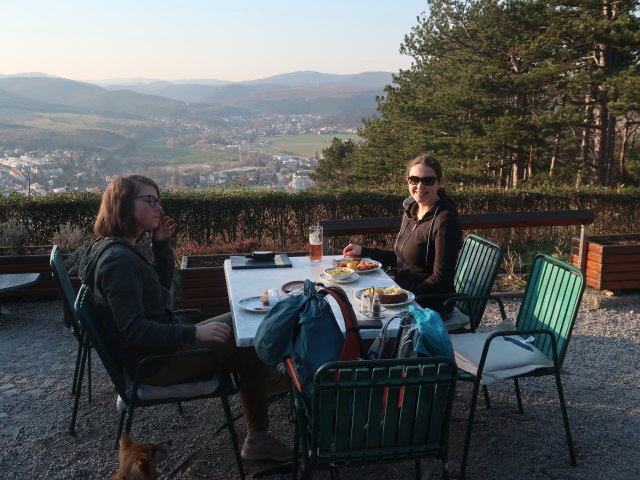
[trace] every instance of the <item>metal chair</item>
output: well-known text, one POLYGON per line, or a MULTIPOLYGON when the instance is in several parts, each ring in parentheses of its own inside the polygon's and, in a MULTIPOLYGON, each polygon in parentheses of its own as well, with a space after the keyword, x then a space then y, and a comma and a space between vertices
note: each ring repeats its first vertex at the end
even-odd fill
MULTIPOLYGON (((454 283, 456 293, 448 294, 426 294, 417 296, 416 301, 420 304, 421 300, 440 298, 446 298, 444 304, 443 311, 450 311, 450 307, 456 306, 461 312, 469 318, 469 327, 471 332, 475 331, 481 321, 488 299, 485 297, 491 293, 503 256, 503 251, 502 247, 488 240, 470 233, 466 238, 456 264, 454 283)), ((468 330, 464 328, 453 328, 451 332, 460 333, 468 330)), ((448 314, 444 313, 443 318, 446 324, 448 314)))
POLYGON ((310 476, 312 469, 415 459, 416 478, 420 479, 420 457, 435 457, 441 460, 444 479, 448 477, 448 432, 457 372, 453 359, 441 357, 422 358, 341 362, 327 363, 318 370, 314 378, 312 404, 308 410, 298 388, 293 387, 296 419, 296 437, 292 478, 296 478, 298 471, 298 455, 303 454, 303 478, 310 476))
MULTIPOLYGON (((560 374, 585 286, 585 276, 580 270, 552 257, 540 254, 535 259, 515 324, 515 330, 498 331, 482 334, 452 335, 451 339, 459 366, 465 370, 459 374, 458 379, 473 382, 472 397, 461 466, 461 476, 464 477, 470 445, 471 435, 479 388, 484 374, 489 372, 488 364, 502 362, 501 368, 504 374, 501 378, 513 378, 519 412, 523 413, 519 379, 524 377, 554 375, 555 379, 569 452, 571 465, 576 466, 576 461, 560 374), (505 356, 499 352, 510 344, 516 344, 515 353, 531 352, 531 364, 517 364, 512 355, 505 356), (478 353, 477 358, 468 354, 472 350, 478 353), (545 365, 540 365, 539 358, 544 360, 545 365), (510 342, 499 342, 504 338, 510 342), (534 354, 538 360, 534 361, 534 354)), ((506 314, 501 300, 497 298, 504 321, 506 314)), ((488 396, 484 395, 489 409, 488 396)))
POLYGON ((75 424, 78 410, 85 366, 87 370, 87 392, 89 404, 91 401, 91 343, 81 323, 74 306, 76 296, 74 291, 66 268, 59 247, 54 245, 51 252, 50 259, 50 264, 52 272, 52 277, 56 283, 60 291, 62 297, 64 309, 71 322, 72 332, 78 343, 78 348, 71 392, 75 397, 71 421, 70 430, 71 435, 75 434, 75 424))
POLYGON ((115 389, 126 408, 121 409, 116 438, 116 448, 123 428, 129 434, 133 420, 135 408, 171 403, 177 403, 180 413, 182 413, 182 402, 207 398, 221 398, 226 424, 233 446, 240 477, 245 478, 243 466, 229 403, 228 396, 237 393, 238 389, 228 372, 218 370, 215 376, 202 382, 167 386, 163 395, 156 394, 147 399, 142 395, 146 386, 140 382, 148 368, 156 362, 179 357, 206 355, 205 361, 211 362, 210 351, 205 349, 178 352, 169 354, 146 357, 138 365, 133 379, 127 379, 122 364, 105 337, 102 325, 95 319, 99 317, 94 298, 90 288, 83 284, 74 305, 81 321, 113 384, 115 389), (191 390, 188 394, 187 389, 191 390))

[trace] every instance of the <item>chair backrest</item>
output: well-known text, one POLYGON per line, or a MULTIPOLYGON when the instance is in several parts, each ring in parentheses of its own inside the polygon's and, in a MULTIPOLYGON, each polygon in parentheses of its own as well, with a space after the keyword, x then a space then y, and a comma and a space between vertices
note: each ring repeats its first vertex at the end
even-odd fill
MULTIPOLYGON (((471 234, 466 237, 456 265, 454 281, 454 285, 457 293, 467 296, 485 296, 491 293, 503 256, 503 251, 502 247, 479 236, 471 234)), ((483 316, 487 300, 476 300, 474 301, 462 301, 456 302, 456 306, 466 315, 470 317, 470 323, 473 328, 477 328, 483 316)))
POLYGON ((60 250, 58 246, 54 244, 50 256, 50 264, 52 272, 52 277, 56 283, 60 291, 63 301, 64 308, 70 319, 74 335, 80 340, 82 335, 82 327, 74 307, 76 296, 60 250))
POLYGON ((91 289, 86 285, 82 285, 79 292, 75 303, 75 307, 82 325, 89 337, 93 347, 97 352, 112 381, 117 392, 126 402, 129 398, 126 389, 126 383, 123 366, 110 344, 108 343, 104 329, 99 320, 100 314, 91 289))
POLYGON ((420 457, 429 455, 447 459, 449 424, 457 374, 457 369, 453 360, 442 357, 344 362, 331 362, 321 367, 315 375, 311 424, 305 432, 313 465, 320 466, 353 463, 362 463, 420 457))
MULTIPOLYGON (((582 271, 550 256, 539 254, 535 258, 531 273, 520 308, 516 322, 517 330, 540 329, 547 329, 551 331, 556 339, 558 352, 558 359, 561 365, 564 359, 585 286, 585 278, 582 271)), ((553 358, 553 348, 550 338, 544 335, 537 335, 534 342, 535 346, 546 354, 549 358, 553 358)))

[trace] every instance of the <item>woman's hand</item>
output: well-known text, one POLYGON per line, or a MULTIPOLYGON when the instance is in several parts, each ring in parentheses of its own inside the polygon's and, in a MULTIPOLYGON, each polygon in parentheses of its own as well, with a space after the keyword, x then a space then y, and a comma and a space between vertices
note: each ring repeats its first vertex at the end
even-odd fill
POLYGON ((219 322, 212 322, 202 325, 196 325, 196 334, 195 338, 196 342, 210 342, 225 343, 231 334, 231 328, 228 324, 219 322))
POLYGON ((173 219, 168 216, 164 215, 160 219, 157 227, 153 230, 153 234, 152 239, 155 241, 159 241, 164 240, 171 237, 177 227, 177 223, 173 219))
POLYGON ((358 245, 352 244, 348 244, 343 250, 343 256, 346 257, 357 257, 361 256, 362 251, 362 247, 358 245))

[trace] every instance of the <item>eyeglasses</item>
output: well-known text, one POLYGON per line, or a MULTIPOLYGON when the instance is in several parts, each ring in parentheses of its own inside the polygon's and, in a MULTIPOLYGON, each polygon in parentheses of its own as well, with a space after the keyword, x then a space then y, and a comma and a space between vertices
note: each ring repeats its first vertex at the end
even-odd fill
POLYGON ((156 205, 161 206, 159 199, 155 197, 152 195, 145 195, 141 196, 136 196, 135 198, 145 199, 145 200, 149 205, 152 209, 156 207, 156 205))
POLYGON ((425 186, 433 186, 436 182, 438 180, 437 177, 433 176, 420 177, 416 176, 409 176, 407 179, 408 183, 412 185, 417 185, 421 183, 425 186))

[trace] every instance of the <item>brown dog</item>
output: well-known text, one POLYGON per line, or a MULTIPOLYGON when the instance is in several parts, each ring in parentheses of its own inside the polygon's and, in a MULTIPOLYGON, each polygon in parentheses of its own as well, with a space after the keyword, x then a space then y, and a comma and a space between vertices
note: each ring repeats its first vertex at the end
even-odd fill
POLYGON ((118 471, 109 477, 109 480, 155 480, 161 475, 156 469, 157 464, 168 456, 171 449, 171 441, 167 441, 158 443, 136 442, 130 438, 126 432, 122 432, 120 440, 119 461, 119 466, 118 471))

